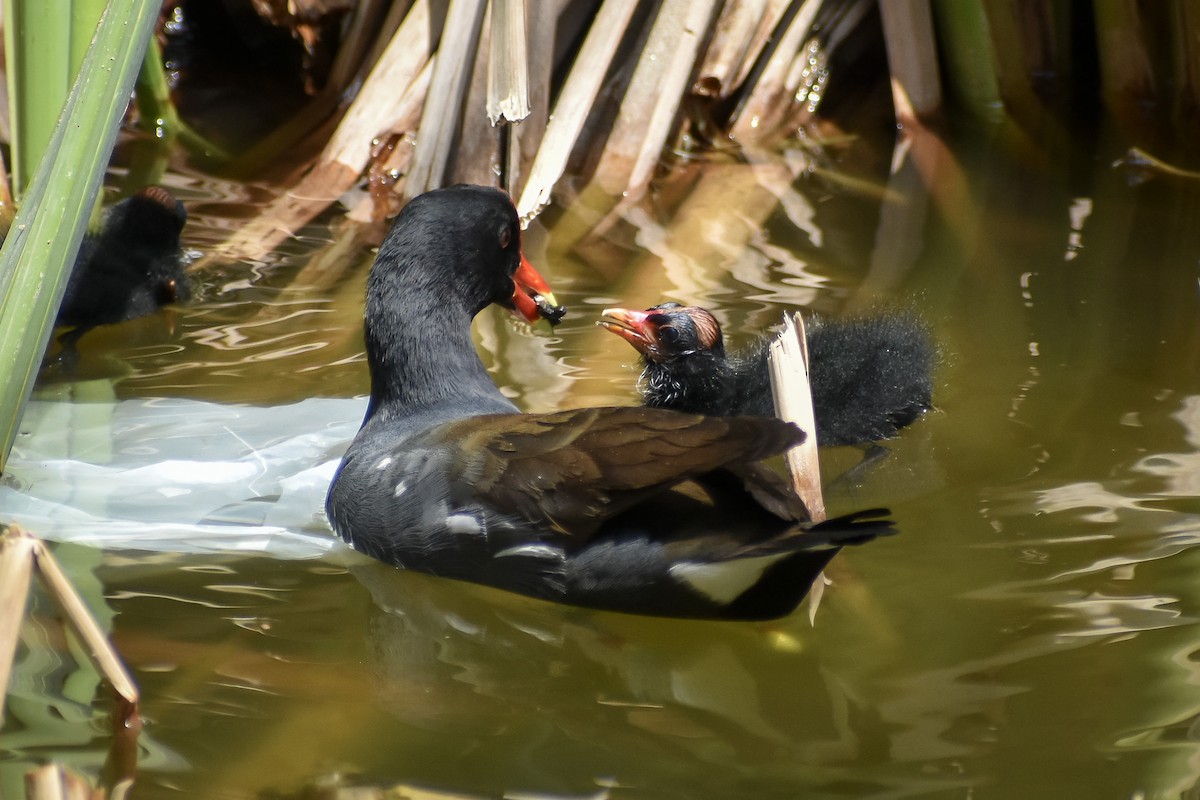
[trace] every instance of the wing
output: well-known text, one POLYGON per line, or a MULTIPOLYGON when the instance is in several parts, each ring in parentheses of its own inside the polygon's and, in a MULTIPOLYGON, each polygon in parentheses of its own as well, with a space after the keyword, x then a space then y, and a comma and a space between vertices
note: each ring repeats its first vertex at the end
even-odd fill
POLYGON ((791 424, 768 418, 696 416, 654 408, 617 407, 584 409, 544 414, 490 415, 446 423, 419 436, 418 446, 450 448, 453 466, 451 480, 456 495, 469 496, 502 515, 518 517, 582 542, 610 517, 651 496, 680 483, 728 465, 745 464, 777 454, 802 440, 805 434, 791 424))

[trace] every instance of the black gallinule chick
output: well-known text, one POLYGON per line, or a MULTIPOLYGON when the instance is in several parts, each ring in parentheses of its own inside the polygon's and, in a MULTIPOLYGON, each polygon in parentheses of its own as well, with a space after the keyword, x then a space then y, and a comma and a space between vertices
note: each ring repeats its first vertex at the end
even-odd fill
POLYGON ((418 196, 403 209, 381 246, 368 281, 364 334, 372 387, 366 418, 333 479, 325 507, 334 530, 357 549, 394 565, 577 605, 664 616, 759 619, 790 613, 840 545, 861 543, 892 530, 877 510, 806 527, 802 505, 760 461, 803 439, 802 431, 776 419, 704 417, 645 407, 595 408, 524 415, 495 386, 475 350, 470 333, 471 318, 491 303, 518 310, 529 320, 557 313, 547 287, 521 254, 519 218, 509 197, 496 189, 458 185, 418 196))
POLYGON ((187 299, 191 293, 184 267, 180 238, 187 216, 183 204, 162 187, 147 187, 115 204, 107 213, 102 230, 97 234, 85 237, 67 286, 57 320, 58 324, 77 328, 59 340, 74 342, 86 331, 96 326, 129 320, 152 313, 163 305, 187 299))
MULTIPOLYGON (((818 441, 822 445, 862 444, 890 438, 931 408, 932 373, 938 354, 926 326, 915 317, 898 311, 837 321, 813 317, 807 326, 811 386, 818 441)), ((768 363, 769 338, 760 337, 740 351, 726 354, 720 325, 707 309, 666 302, 646 310, 606 309, 599 324, 629 342, 639 353, 644 367, 638 386, 646 406, 725 416, 774 414, 768 363)))

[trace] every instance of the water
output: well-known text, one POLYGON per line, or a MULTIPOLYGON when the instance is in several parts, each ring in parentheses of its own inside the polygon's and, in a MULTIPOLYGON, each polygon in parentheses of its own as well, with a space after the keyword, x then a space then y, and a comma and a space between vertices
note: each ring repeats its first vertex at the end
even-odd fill
MULTIPOLYGON (((335 217, 319 220, 269 264, 210 266, 198 305, 90 335, 83 342, 87 384, 44 383, 21 440, 5 507, 33 497, 55 508, 40 520, 72 574, 101 611, 142 688, 145 728, 134 798, 295 796, 314 785, 405 787, 412 796, 679 798, 1178 798, 1200 793, 1200 548, 1200 413, 1197 186, 1174 178, 1136 184, 1110 165, 1122 146, 1104 143, 1056 159, 1024 154, 979 134, 947 151, 922 141, 884 189, 886 158, 801 175, 778 208, 740 166, 708 167, 680 213, 613 230, 606 241, 569 249, 579 225, 568 215, 535 225, 526 248, 573 312, 555 332, 529 332, 488 310, 475 326, 497 383, 529 410, 631 401, 633 351, 592 325, 601 307, 678 300, 714 306, 735 343, 797 304, 833 313, 899 303, 927 317, 943 347, 933 413, 889 446, 892 454, 857 482, 831 481, 859 457, 852 448, 824 453, 831 512, 887 503, 903 534, 840 555, 820 607, 767 625, 664 621, 566 608, 378 566, 329 541, 313 514, 323 473, 357 426, 367 382, 358 329, 368 250, 342 258, 346 273, 311 275, 312 256, 340 237, 335 217), (191 460, 178 476, 162 465, 191 460)), ((96 773, 106 757, 105 695, 67 653, 41 604, 35 608, 0 741, 0 794, 15 796, 27 764, 52 757, 96 773)), ((188 243, 203 251, 245 212, 241 190, 177 174, 172 185, 194 209, 188 243)), ((786 188, 791 179, 778 168, 759 170, 758 180, 786 188)))

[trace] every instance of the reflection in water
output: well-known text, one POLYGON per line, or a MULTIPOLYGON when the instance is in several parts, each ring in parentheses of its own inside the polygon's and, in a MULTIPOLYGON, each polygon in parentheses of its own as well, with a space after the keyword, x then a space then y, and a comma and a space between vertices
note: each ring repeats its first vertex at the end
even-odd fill
POLYGON ((311 558, 340 546, 324 518, 324 496, 337 463, 360 424, 365 400, 312 398, 284 407, 239 406, 166 399, 77 404, 34 401, 27 410, 8 465, 7 485, 0 485, 0 501, 11 519, 46 537, 103 547, 182 552, 251 552, 285 558, 311 558))
MULTIPOLYGON (((832 314, 894 303, 919 309, 948 353, 934 396, 939 409, 891 443, 889 457, 830 490, 832 505, 891 504, 902 532, 885 546, 844 554, 812 628, 803 613, 769 626, 646 620, 558 607, 356 561, 348 574, 319 515, 328 472, 361 419, 366 382, 360 327, 369 243, 320 220, 269 263, 201 265, 202 298, 193 306, 89 335, 82 368, 105 377, 104 396, 83 402, 96 385, 48 384, 28 417, 0 503, 9 515, 38 514, 34 528, 106 548, 99 574, 116 615, 114 635, 144 686, 150 723, 138 797, 255 797, 339 776, 341 785, 412 785, 493 797, 503 792, 623 798, 1176 797, 1195 791, 1200 773, 1197 622, 1200 611, 1200 377, 1194 268, 1200 253, 1196 186, 1156 180, 1131 188, 1109 165, 1109 144, 1055 164, 922 139, 897 163, 885 189, 863 194, 784 164, 724 165, 676 216, 663 212, 616 225, 598 242, 580 242, 569 215, 553 211, 534 224, 532 253, 572 312, 552 334, 519 330, 502 314, 485 313, 474 329, 486 363, 506 393, 530 410, 634 402, 631 352, 593 325, 600 308, 673 299, 715 307, 734 345, 797 305, 832 314), (321 257, 340 246, 347 255, 331 270, 321 257)), ((265 200, 266 191, 167 176, 171 191, 196 200, 188 245, 205 252, 240 221, 237 205, 265 200)), ((44 740, 97 742, 87 714, 75 720, 44 740)), ((858 454, 831 452, 825 465, 831 476, 858 454)), ((43 707, 56 691, 33 688, 43 707)))
POLYGON ((1143 458, 1134 466, 1135 470, 1164 479, 1166 486, 1161 490, 1161 494, 1194 499, 1200 497, 1200 396, 1193 395, 1184 398, 1178 411, 1171 416, 1180 422, 1185 430, 1185 441, 1194 449, 1187 453, 1161 453, 1143 458))
MULTIPOLYGON (((847 781, 865 788, 875 782, 856 766, 890 757, 890 726, 853 685, 820 661, 803 629, 776 638, 768 627, 659 620, 568 609, 472 586, 370 564, 351 570, 369 591, 378 610, 370 622, 369 643, 378 695, 389 714, 407 726, 468 741, 487 782, 448 779, 436 768, 404 776, 409 781, 487 794, 515 791, 582 793, 603 786, 648 792, 650 796, 729 797, 798 783, 820 793, 847 781)), ((954 786, 955 781, 932 777, 904 780, 891 776, 876 789, 901 796, 954 786)))

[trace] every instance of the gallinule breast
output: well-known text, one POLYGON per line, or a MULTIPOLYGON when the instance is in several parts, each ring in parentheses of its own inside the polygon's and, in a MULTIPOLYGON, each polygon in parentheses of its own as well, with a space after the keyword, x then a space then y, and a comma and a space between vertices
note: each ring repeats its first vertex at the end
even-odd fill
MULTIPOLYGON (((899 311, 837 320, 812 317, 807 326, 811 384, 818 439, 820 445, 861 444, 891 438, 932 407, 932 374, 938 353, 926 326, 914 316, 899 311)), ((725 416, 774 414, 768 363, 769 338, 761 337, 740 350, 727 354, 720 325, 707 309, 666 302, 641 312, 618 308, 606 309, 599 324, 628 341, 639 353, 644 367, 638 385, 646 406, 725 416)))
POLYGON ((102 230, 97 234, 85 237, 67 286, 57 320, 58 324, 82 329, 79 334, 95 326, 125 321, 152 313, 163 305, 189 298, 190 292, 182 258, 180 236, 187 217, 183 204, 162 187, 147 187, 115 204, 107 213, 102 230))
POLYGON ((460 185, 419 195, 402 210, 379 250, 368 281, 364 334, 372 387, 366 418, 334 476, 325 507, 334 530, 357 549, 394 565, 571 604, 663 616, 756 619, 790 613, 841 545, 862 543, 892 530, 878 509, 809 527, 801 504, 760 461, 803 439, 802 431, 776 419, 707 417, 645 407, 591 408, 539 414, 522 414, 495 386, 475 350, 469 331, 472 318, 489 303, 520 310, 528 320, 557 313, 547 287, 521 254, 519 221, 511 200, 499 190, 460 185))

